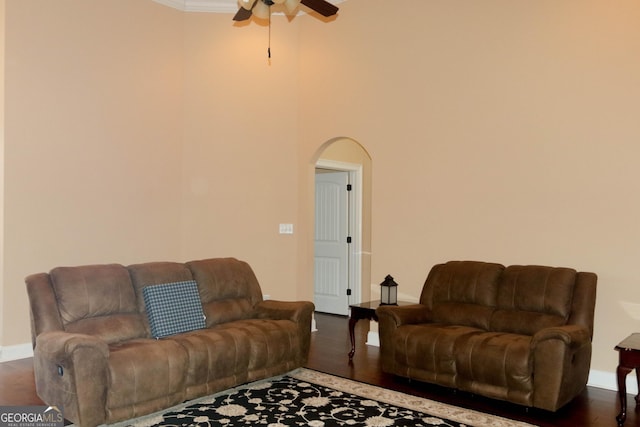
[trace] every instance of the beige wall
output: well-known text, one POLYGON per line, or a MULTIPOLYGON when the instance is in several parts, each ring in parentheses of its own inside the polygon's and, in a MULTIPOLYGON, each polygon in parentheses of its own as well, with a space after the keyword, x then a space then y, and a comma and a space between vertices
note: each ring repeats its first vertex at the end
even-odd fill
POLYGON ((181 211, 182 144, 183 46, 180 37, 181 15, 168 8, 146 1, 115 0, 90 2, 71 0, 58 1, 8 0, 6 4, 5 191, 4 216, 5 221, 2 317, 5 323, 2 345, 9 345, 29 342, 29 320, 24 278, 28 274, 48 270, 59 265, 177 259, 181 257, 181 231, 179 227, 181 211))
POLYGON ((297 236, 278 235, 278 223, 297 223, 297 144, 298 52, 297 21, 288 24, 283 17, 274 17, 271 39, 272 61, 267 58, 268 28, 262 25, 234 26, 229 14, 183 13, 148 0, 67 0, 51 2, 36 0, 7 0, 7 5, 6 182, 4 260, 2 318, 8 326, 2 330, 3 347, 29 342, 29 321, 24 276, 62 265, 117 262, 122 264, 163 260, 177 261, 216 256, 233 256, 249 261, 262 282, 264 293, 278 299, 296 299, 297 236))
POLYGON ((302 160, 313 155, 317 143, 338 134, 352 137, 362 144, 373 158, 372 279, 392 273, 403 292, 417 296, 431 264, 453 259, 474 259, 506 263, 529 263, 568 266, 599 273, 593 369, 614 372, 617 361, 613 346, 625 335, 640 328, 640 320, 622 308, 623 303, 640 304, 637 263, 640 255, 640 143, 640 24, 640 3, 633 0, 610 2, 603 0, 514 2, 505 0, 484 0, 480 2, 403 0, 390 5, 385 0, 350 0, 341 5, 340 16, 326 32, 322 23, 311 21, 302 28, 301 73, 306 83, 301 89, 302 160))
POLYGON ((271 62, 267 55, 269 36, 268 27, 254 24, 234 27, 229 14, 185 14, 185 137, 183 163, 182 212, 183 231, 182 237, 183 256, 188 259, 211 256, 234 256, 248 261, 259 279, 264 293, 275 299, 296 299, 297 243, 297 166, 294 160, 297 156, 298 126, 298 21, 289 23, 281 16, 274 16, 271 31, 271 62), (294 223, 294 235, 279 235, 279 223, 294 223))
POLYGON ((2 346, 29 342, 24 275, 64 264, 181 260, 210 256, 235 256, 251 262, 266 293, 281 299, 312 298, 313 256, 313 169, 324 144, 340 136, 359 142, 372 157, 371 279, 375 286, 388 272, 395 277, 403 293, 417 297, 430 265, 454 258, 570 266, 600 275, 592 368, 613 373, 616 362, 613 346, 640 323, 625 307, 640 305, 637 264, 640 253, 640 167, 640 120, 640 5, 636 0, 514 1, 504 0, 462 1, 384 0, 351 0, 341 3, 340 17, 329 24, 307 16, 290 21, 274 17, 271 65, 266 58, 267 28, 256 24, 234 28, 228 15, 181 13, 146 0, 58 0, 6 0, 5 170, 3 306, 2 346), (295 223, 294 236, 277 235, 278 223, 295 223))
MULTIPOLYGON (((0 207, 4 207, 5 167, 4 157, 5 137, 5 30, 5 10, 6 4, 5 0, 0 0, 0 207)), ((0 209, 0 277, 4 277, 4 223, 4 208, 0 209)), ((4 316, 0 315, 0 346, 3 341, 4 333, 4 316)), ((4 287, 0 285, 0 307, 3 307, 4 295, 5 294, 4 287)), ((4 307, 1 311, 4 312, 4 307)))

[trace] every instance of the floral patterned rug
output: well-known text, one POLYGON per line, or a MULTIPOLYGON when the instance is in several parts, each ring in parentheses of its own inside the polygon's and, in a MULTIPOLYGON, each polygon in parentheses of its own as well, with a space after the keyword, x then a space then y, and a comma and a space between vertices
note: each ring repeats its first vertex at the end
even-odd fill
POLYGON ((322 427, 343 426, 367 426, 374 427, 397 426, 466 427, 533 427, 529 424, 510 420, 437 402, 307 369, 300 368, 285 375, 251 383, 179 405, 165 411, 114 425, 140 427, 173 426, 258 426, 273 427, 296 426, 322 427))

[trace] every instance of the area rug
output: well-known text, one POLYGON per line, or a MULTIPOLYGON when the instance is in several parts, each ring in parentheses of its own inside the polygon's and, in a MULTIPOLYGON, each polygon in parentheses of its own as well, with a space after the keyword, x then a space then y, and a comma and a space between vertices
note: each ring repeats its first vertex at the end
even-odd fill
POLYGON ((461 427, 532 427, 532 425, 441 403, 307 369, 301 368, 284 375, 255 382, 182 404, 159 413, 112 425, 119 427, 127 426, 140 427, 173 426, 260 426, 273 427, 296 426, 322 427, 341 426, 369 426, 373 427, 400 426, 461 427))

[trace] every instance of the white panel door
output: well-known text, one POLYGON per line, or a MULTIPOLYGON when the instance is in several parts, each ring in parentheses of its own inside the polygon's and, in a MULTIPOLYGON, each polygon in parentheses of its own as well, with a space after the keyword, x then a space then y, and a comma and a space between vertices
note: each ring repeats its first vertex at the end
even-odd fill
POLYGON ((348 315, 348 297, 347 293, 349 273, 349 244, 347 243, 348 231, 349 208, 347 187, 350 175, 345 171, 317 171, 315 177, 315 257, 314 280, 314 301, 317 311, 328 313, 344 315, 348 315))

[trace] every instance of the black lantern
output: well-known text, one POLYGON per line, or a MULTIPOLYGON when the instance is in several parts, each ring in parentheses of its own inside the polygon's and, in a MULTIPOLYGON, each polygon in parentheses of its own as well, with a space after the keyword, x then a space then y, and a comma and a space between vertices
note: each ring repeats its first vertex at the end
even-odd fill
POLYGON ((398 284, 396 283, 391 275, 387 275, 384 281, 380 284, 381 298, 381 305, 397 305, 397 290, 398 284))

